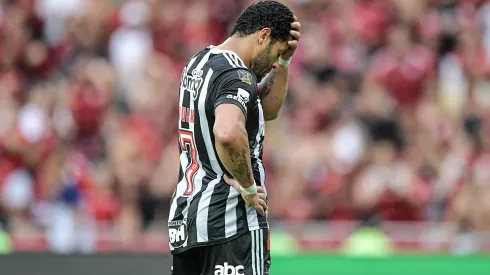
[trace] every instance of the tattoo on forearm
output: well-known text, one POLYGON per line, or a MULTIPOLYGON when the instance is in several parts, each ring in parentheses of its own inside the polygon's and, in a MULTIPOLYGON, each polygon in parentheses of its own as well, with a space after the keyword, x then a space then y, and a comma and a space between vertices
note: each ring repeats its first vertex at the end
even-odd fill
POLYGON ((231 160, 234 165, 234 167, 232 171, 231 171, 234 176, 240 183, 245 184, 253 184, 248 182, 249 180, 250 172, 251 174, 250 168, 247 162, 247 156, 250 157, 247 153, 247 149, 242 149, 237 151, 231 152, 229 152, 231 160))
POLYGON ((275 70, 272 70, 266 77, 265 81, 264 79, 264 84, 262 85, 261 86, 260 94, 262 98, 267 97, 271 91, 271 89, 275 79, 275 70))

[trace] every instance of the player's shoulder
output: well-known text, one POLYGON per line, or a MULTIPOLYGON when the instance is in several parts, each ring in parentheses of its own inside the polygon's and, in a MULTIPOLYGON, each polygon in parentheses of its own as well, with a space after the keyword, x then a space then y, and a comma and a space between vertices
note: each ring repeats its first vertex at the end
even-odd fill
POLYGON ((235 92, 243 91, 247 91, 247 93, 254 96, 258 95, 258 88, 255 76, 247 69, 241 68, 230 68, 217 75, 213 82, 213 86, 215 91, 219 94, 223 91, 237 91, 235 92))
POLYGON ((231 51, 219 50, 213 47, 210 52, 211 56, 209 60, 210 66, 214 71, 217 79, 223 79, 227 81, 234 80, 243 82, 250 85, 256 85, 257 81, 256 77, 250 69, 246 67, 244 63, 239 56, 235 53, 231 51))
POLYGON ((238 83, 248 86, 250 86, 255 87, 257 84, 257 80, 255 76, 248 69, 244 68, 228 68, 228 69, 221 71, 217 73, 215 78, 215 82, 238 83))
POLYGON ((212 46, 206 48, 210 51, 209 52, 211 55, 209 60, 213 65, 221 67, 230 69, 231 68, 242 68, 247 69, 247 68, 244 63, 241 59, 235 52, 227 50, 221 50, 216 47, 212 46))

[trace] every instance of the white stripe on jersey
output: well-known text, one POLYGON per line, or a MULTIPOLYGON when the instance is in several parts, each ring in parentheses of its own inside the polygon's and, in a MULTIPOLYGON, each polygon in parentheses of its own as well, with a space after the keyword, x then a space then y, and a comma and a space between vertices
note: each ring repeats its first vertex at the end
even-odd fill
POLYGON ((259 243, 259 260, 260 274, 264 274, 264 249, 263 230, 258 230, 259 234, 260 234, 259 243))
POLYGON ((265 188, 265 170, 262 162, 260 159, 260 150, 261 140, 262 138, 265 134, 265 121, 262 106, 259 98, 258 102, 259 114, 259 129, 256 138, 257 143, 255 147, 253 152, 254 156, 257 160, 259 168, 260 176, 260 182, 264 190, 266 196, 267 196, 267 192, 265 188))
POLYGON ((230 192, 228 196, 225 215, 225 237, 227 238, 232 236, 237 233, 237 223, 236 208, 238 204, 238 198, 240 195, 240 193, 230 186, 230 192))
MULTIPOLYGON (((262 107, 260 100, 258 100, 259 116, 259 129, 257 133, 256 140, 257 141, 254 148, 252 148, 253 157, 257 162, 260 174, 260 183, 263 189, 266 196, 267 196, 267 191, 265 185, 265 170, 261 160, 260 159, 260 142, 265 132, 265 122, 262 107)), ((246 207, 247 213, 247 218, 249 226, 249 230, 259 229, 258 219, 257 215, 258 215, 257 211, 254 208, 247 205, 246 207)), ((267 218, 268 211, 266 211, 266 216, 267 218)))
POLYGON ((213 192, 215 187, 220 181, 220 179, 215 179, 208 184, 206 188, 202 194, 200 199, 196 216, 197 242, 208 242, 208 222, 209 206, 213 192))
POLYGON ((213 69, 209 69, 201 94, 199 99, 198 106, 200 123, 202 135, 210 162, 213 169, 217 174, 217 176, 221 178, 223 172, 219 164, 217 157, 215 153, 214 148, 209 130, 210 125, 209 125, 206 113, 205 105, 207 97, 208 89, 208 83, 213 73, 213 69))
POLYGON ((263 230, 258 229, 260 230, 256 230, 250 231, 251 239, 251 252, 250 250, 252 261, 252 275, 264 275, 264 247, 263 230))
POLYGON ((255 235, 256 251, 255 249, 256 259, 257 272, 259 275, 263 275, 262 274, 260 266, 261 257, 260 254, 260 231, 262 230, 256 230, 255 235))
POLYGON ((258 214, 256 209, 246 204, 247 219, 249 230, 250 231, 259 229, 258 218, 258 214))

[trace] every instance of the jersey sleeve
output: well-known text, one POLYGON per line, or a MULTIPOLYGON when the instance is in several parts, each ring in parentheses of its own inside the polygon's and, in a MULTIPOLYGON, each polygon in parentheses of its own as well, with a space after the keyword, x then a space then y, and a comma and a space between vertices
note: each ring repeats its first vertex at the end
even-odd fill
POLYGON ((245 116, 246 118, 248 110, 252 105, 253 99, 257 97, 257 86, 255 78, 248 70, 242 69, 233 69, 235 70, 230 70, 222 74, 216 79, 215 92, 213 100, 214 108, 222 104, 233 104, 240 108, 245 116))

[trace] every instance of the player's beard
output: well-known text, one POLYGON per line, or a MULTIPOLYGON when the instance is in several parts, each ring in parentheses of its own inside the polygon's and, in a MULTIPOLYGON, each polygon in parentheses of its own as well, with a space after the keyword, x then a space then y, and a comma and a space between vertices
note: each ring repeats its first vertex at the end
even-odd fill
POLYGON ((259 79, 262 79, 267 73, 271 71, 273 62, 274 62, 271 58, 272 43, 269 43, 267 47, 262 51, 253 59, 252 66, 252 70, 259 79))

